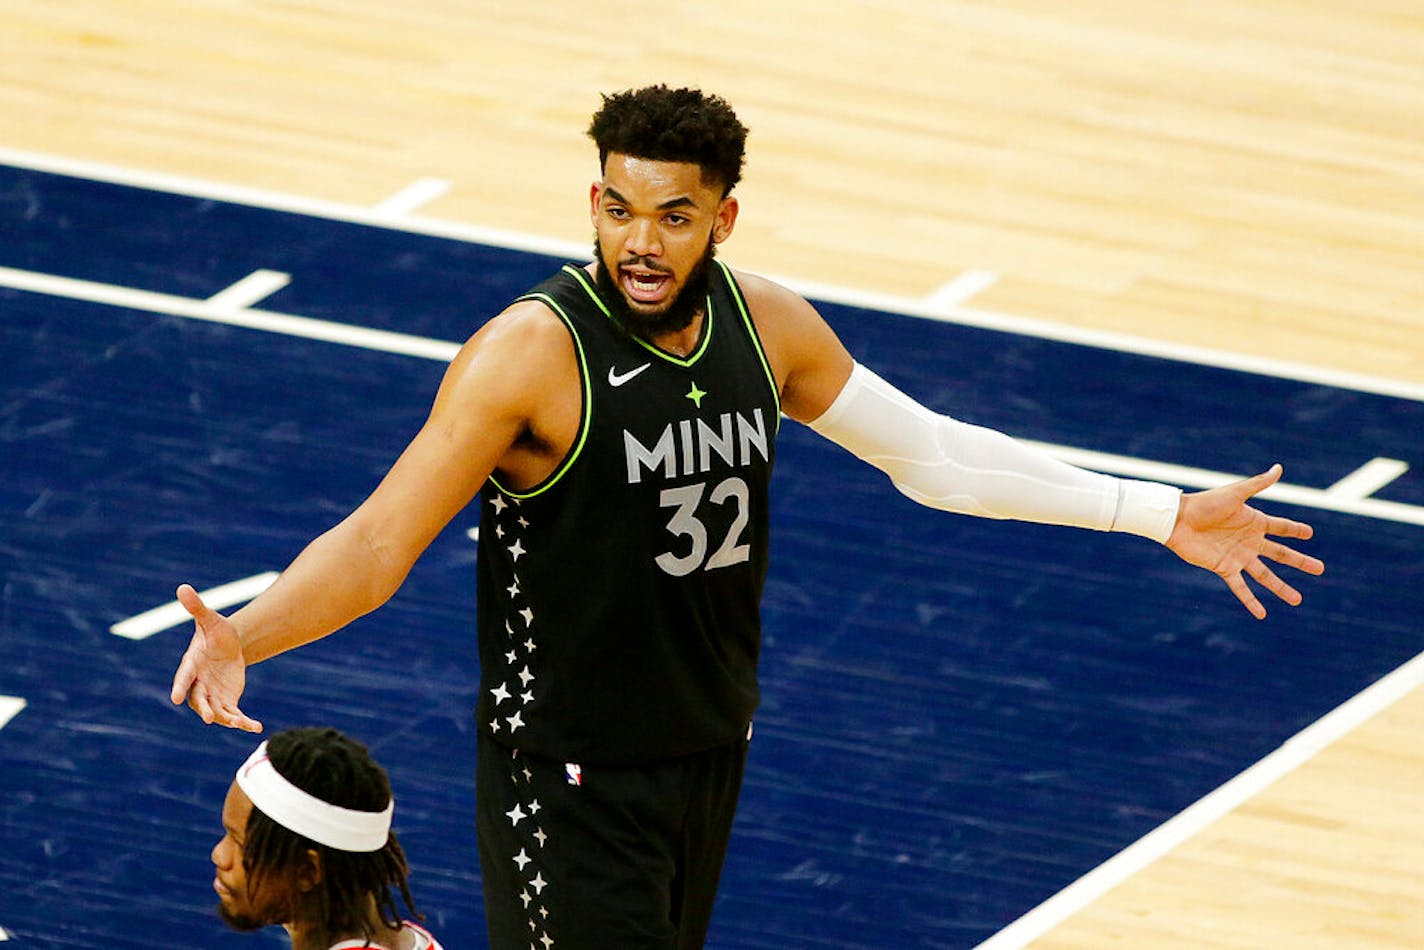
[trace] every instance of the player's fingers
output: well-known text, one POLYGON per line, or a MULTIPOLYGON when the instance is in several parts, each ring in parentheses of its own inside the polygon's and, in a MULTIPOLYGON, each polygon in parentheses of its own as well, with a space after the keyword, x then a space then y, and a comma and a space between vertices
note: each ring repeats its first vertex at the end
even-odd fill
POLYGON ((1323 561, 1297 551, 1285 545, 1270 541, 1266 541, 1261 547, 1261 555, 1289 567, 1297 569, 1309 574, 1318 575, 1323 574, 1325 567, 1323 561))
POLYGON ((1222 577, 1231 591, 1237 598, 1256 619, 1263 619, 1266 615, 1266 610, 1248 586, 1240 573, 1230 573, 1222 577))
POLYGON ((1250 564, 1246 569, 1248 574, 1264 587, 1283 601, 1293 606, 1298 606, 1302 600, 1301 594, 1294 588, 1283 580, 1273 571, 1263 563, 1258 560, 1250 564))
POLYGON ((244 714, 235 702, 216 702, 213 707, 213 723, 230 728, 239 729, 250 732, 259 732, 263 729, 261 723, 254 720, 244 714))
POLYGON ((1272 516, 1267 519, 1266 533, 1273 536, 1293 538, 1303 540, 1310 539, 1313 535, 1313 529, 1311 525, 1285 518, 1272 516))
POLYGON ((175 674, 170 696, 171 701, 176 705, 182 704, 188 696, 196 677, 195 666, 186 652, 175 674))
POLYGON ((208 608, 194 588, 188 584, 182 584, 177 588, 176 595, 179 602, 197 622, 201 626, 205 625, 218 616, 215 612, 208 608))
POLYGON ((202 720, 206 724, 211 724, 216 716, 206 688, 200 683, 194 686, 188 693, 188 705, 202 720))
POLYGON ((1238 482, 1234 486, 1236 496, 1243 502, 1268 488, 1279 480, 1284 470, 1278 462, 1264 472, 1238 482))
POLYGON ((234 728, 253 733, 260 733, 263 728, 260 722, 252 719, 233 706, 223 718, 222 724, 234 728))

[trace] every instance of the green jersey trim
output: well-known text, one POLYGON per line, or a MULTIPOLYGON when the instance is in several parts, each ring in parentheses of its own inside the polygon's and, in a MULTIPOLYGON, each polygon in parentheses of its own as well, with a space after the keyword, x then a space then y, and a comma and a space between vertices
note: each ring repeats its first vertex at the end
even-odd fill
POLYGON ((522 500, 532 498, 552 488, 570 468, 581 454, 590 430, 593 396, 592 385, 582 341, 573 322, 558 303, 548 295, 541 293, 530 293, 518 300, 537 300, 549 307, 567 327, 573 340, 579 365, 583 407, 578 436, 574 444, 556 470, 539 483, 526 491, 515 491, 503 485, 492 473, 488 480, 500 491, 510 497, 522 500))
POLYGON ((740 289, 728 266, 719 261, 713 261, 722 271, 760 361, 767 378, 777 412, 776 423, 778 431, 781 417, 780 408, 781 404, 779 390, 760 337, 740 289))
MULTIPOLYGON (((666 361, 685 368, 693 366, 708 348, 712 338, 714 318, 710 292, 706 301, 704 323, 700 341, 696 349, 686 357, 679 357, 669 353, 633 334, 628 335, 646 350, 666 361)), ((606 305, 599 296, 586 270, 567 263, 562 269, 577 280, 591 299, 605 316, 612 322, 613 318, 606 305)))

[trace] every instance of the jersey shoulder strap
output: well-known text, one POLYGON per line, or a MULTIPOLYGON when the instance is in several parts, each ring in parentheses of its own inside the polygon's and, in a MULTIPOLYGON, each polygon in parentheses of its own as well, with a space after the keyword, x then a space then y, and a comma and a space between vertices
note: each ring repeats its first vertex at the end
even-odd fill
POLYGON ((516 302, 532 300, 544 303, 567 323, 590 312, 596 312, 606 319, 610 316, 606 306, 597 294, 592 277, 582 268, 572 263, 566 263, 563 267, 529 291, 517 298, 516 302))

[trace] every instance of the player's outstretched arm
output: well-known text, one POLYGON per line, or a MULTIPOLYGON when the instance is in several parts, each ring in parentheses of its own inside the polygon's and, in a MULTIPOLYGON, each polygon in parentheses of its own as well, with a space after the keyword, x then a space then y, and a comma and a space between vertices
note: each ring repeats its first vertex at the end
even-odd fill
POLYGON ((179 599, 195 618, 195 632, 175 674, 171 697, 175 704, 186 701, 206 722, 255 731, 261 724, 241 713, 237 705, 245 683, 245 667, 324 637, 381 605, 399 588, 416 560, 448 522, 463 509, 522 434, 529 430, 548 389, 549 368, 573 364, 572 342, 560 322, 539 303, 517 303, 482 328, 463 348, 446 372, 428 419, 369 497, 347 517, 307 545, 267 590, 226 619, 205 607, 192 589, 180 590, 179 599))
POLYGON ((901 493, 926 506, 983 517, 1004 518, 1138 534, 1164 544, 1189 563, 1216 572, 1256 618, 1267 613, 1242 576, 1249 576, 1287 603, 1299 604, 1302 596, 1264 563, 1263 558, 1313 574, 1323 573, 1324 564, 1270 538, 1308 539, 1313 534, 1310 525, 1260 513, 1245 502, 1280 479, 1280 467, 1230 485, 1185 495, 1173 486, 1112 477, 1067 465, 1041 450, 1000 433, 933 413, 855 362, 807 301, 767 280, 738 274, 782 389, 783 411, 888 474, 901 493))
POLYGON ((1266 617, 1266 610, 1242 575, 1247 575, 1289 605, 1299 605, 1302 595, 1266 564, 1264 558, 1316 576, 1324 572, 1324 563, 1271 538, 1309 539, 1314 532, 1310 525, 1280 517, 1271 517, 1247 504, 1248 500, 1278 482, 1283 470, 1279 464, 1260 474, 1221 487, 1183 495, 1178 518, 1166 545, 1183 560, 1217 574, 1251 614, 1259 619, 1266 617))

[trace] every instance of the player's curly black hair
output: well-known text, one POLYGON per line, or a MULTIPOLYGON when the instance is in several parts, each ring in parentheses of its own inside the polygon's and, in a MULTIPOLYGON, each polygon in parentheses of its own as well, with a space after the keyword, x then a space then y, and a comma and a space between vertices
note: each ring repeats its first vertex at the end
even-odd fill
POLYGON ((593 117, 588 133, 599 147, 600 168, 605 167, 610 152, 655 161, 689 162, 701 167, 705 181, 721 184, 724 198, 741 179, 747 131, 725 99, 690 88, 672 89, 663 84, 603 96, 603 105, 593 117))
MULTIPOLYGON (((322 872, 320 884, 303 899, 315 902, 314 910, 329 934, 360 932, 368 939, 373 937, 367 915, 370 897, 374 897, 378 914, 389 927, 401 925, 392 888, 398 890, 411 914, 420 921, 407 881, 408 863, 393 831, 381 851, 366 853, 346 852, 317 843, 282 826, 254 806, 247 824, 243 863, 250 880, 265 874, 290 872, 303 861, 309 848, 319 853, 322 872)), ((270 737, 267 748, 274 769, 295 786, 330 804, 361 811, 382 811, 392 798, 388 775, 359 742, 332 728, 311 727, 286 730, 270 737)))

